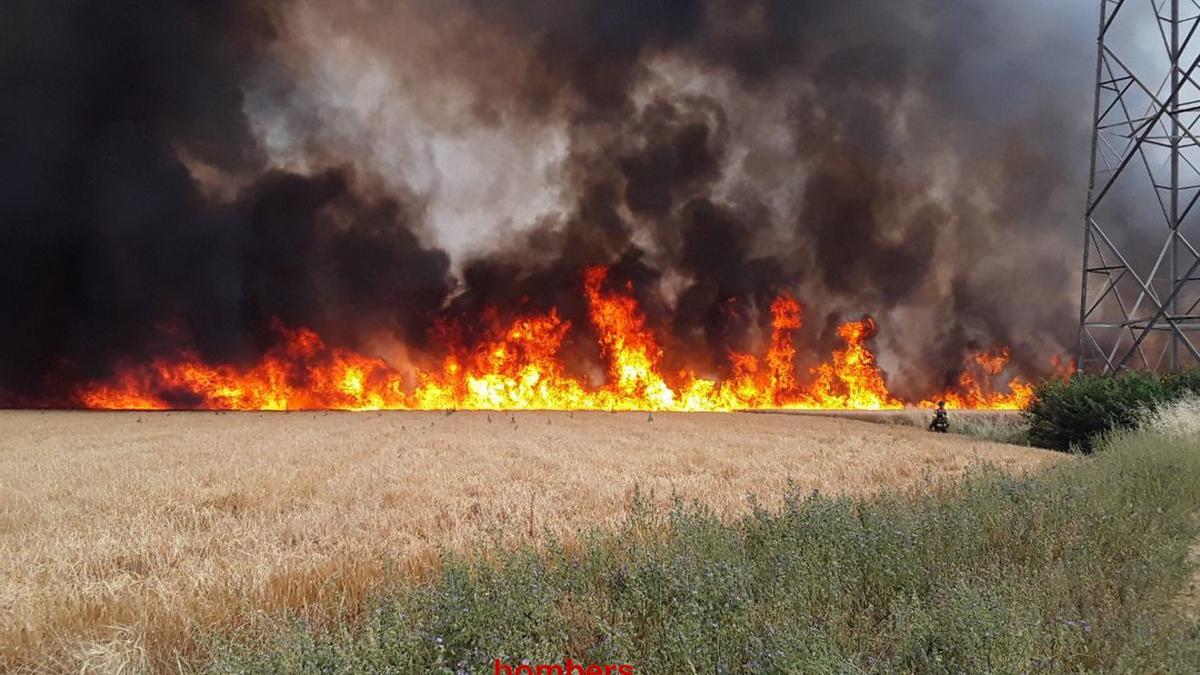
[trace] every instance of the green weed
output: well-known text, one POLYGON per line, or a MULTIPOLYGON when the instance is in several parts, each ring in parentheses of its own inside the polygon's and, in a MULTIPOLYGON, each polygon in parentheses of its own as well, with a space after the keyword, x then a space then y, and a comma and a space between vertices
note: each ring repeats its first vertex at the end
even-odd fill
POLYGON ((700 505, 679 503, 666 514, 639 506, 619 532, 586 534, 580 542, 465 559, 447 555, 444 574, 432 584, 389 592, 358 625, 321 630, 296 624, 271 632, 216 637, 213 673, 245 672, 382 673, 491 673, 495 657, 510 663, 561 663, 566 657, 590 663, 632 663, 640 673, 772 673, 1195 672, 1200 666, 1200 630, 1166 608, 1190 573, 1185 554, 1197 533, 1193 515, 1200 507, 1200 443, 1141 431, 1111 437, 1095 455, 1022 478, 983 468, 953 487, 858 500, 792 491, 776 513, 757 507, 737 522, 724 523, 700 505))

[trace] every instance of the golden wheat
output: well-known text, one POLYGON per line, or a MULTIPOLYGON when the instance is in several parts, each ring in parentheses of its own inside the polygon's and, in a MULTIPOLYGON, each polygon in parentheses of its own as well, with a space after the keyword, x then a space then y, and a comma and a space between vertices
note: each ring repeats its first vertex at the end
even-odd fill
POLYGON ((635 489, 664 502, 673 495, 700 499, 725 516, 741 513, 750 492, 775 505, 790 478, 806 489, 859 493, 957 474, 980 459, 1014 471, 1038 468, 1061 457, 1052 453, 845 419, 773 414, 517 413, 112 413, 0 411, 0 668, 39 671, 129 672, 171 670, 199 655, 198 636, 291 611, 316 619, 353 617, 365 597, 384 580, 435 570, 440 548, 500 547, 616 522, 625 515, 635 489))

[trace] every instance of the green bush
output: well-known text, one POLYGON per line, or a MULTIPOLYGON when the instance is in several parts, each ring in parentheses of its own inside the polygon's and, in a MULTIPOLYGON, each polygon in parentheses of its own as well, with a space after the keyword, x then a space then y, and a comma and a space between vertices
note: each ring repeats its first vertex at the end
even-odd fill
POLYGON ((1200 370, 1163 376, 1141 371, 1133 371, 1120 376, 1078 375, 1066 380, 1050 379, 1038 385, 1034 398, 1024 413, 1028 428, 1029 441, 1035 446, 1060 450, 1075 450, 1086 453, 1091 452, 1097 439, 1110 432, 1136 427, 1143 418, 1164 403, 1188 393, 1200 393, 1200 370))
POLYGON ((987 469, 944 489, 858 500, 792 492, 778 512, 755 506, 742 520, 727 524, 701 507, 679 505, 668 514, 640 508, 616 533, 593 532, 580 545, 552 545, 546 552, 516 551, 470 561, 449 555, 444 575, 433 583, 395 590, 356 624, 326 630, 299 624, 278 631, 221 637, 212 673, 492 673, 492 661, 632 663, 638 673, 837 673, 1196 672, 1200 659, 1200 626, 1185 624, 1167 609, 1191 571, 1185 557, 1198 527, 1192 515, 1200 506, 1200 447, 1140 432, 1111 438, 1095 457, 1070 461, 1036 475, 1017 478, 987 469))

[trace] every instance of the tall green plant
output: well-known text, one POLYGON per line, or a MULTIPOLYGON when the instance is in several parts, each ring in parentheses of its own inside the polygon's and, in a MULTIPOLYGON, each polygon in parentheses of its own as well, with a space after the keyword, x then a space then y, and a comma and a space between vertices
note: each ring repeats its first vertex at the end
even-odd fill
POLYGON ((1200 393, 1200 370, 1162 376, 1142 371, 1132 371, 1119 376, 1077 375, 1067 380, 1055 379, 1043 381, 1037 388, 1034 398, 1024 412, 1029 428, 1029 441, 1036 446, 1061 450, 1076 450, 1089 454, 1099 438, 1115 430, 1134 428, 1147 413, 1155 411, 1161 404, 1189 393, 1200 393))

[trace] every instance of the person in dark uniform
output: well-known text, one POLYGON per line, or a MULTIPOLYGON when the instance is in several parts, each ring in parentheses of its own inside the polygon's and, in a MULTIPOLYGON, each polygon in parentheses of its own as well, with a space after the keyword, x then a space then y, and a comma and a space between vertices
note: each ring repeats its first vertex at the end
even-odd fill
POLYGON ((946 401, 938 401, 938 406, 930 423, 929 430, 940 433, 947 433, 949 426, 948 416, 945 407, 946 401))

